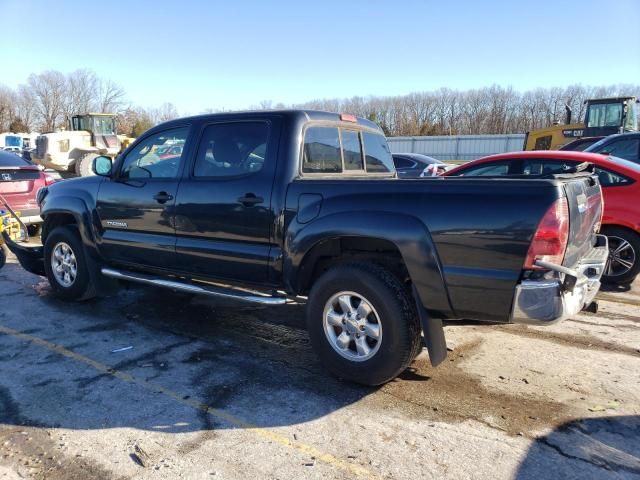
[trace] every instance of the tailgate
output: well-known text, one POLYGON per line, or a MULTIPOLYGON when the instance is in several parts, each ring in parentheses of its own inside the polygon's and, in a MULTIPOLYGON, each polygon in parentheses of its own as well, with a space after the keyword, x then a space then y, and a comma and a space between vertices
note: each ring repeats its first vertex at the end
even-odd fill
POLYGON ((603 207, 601 189, 597 176, 593 175, 580 175, 564 181, 564 188, 568 201, 570 220, 570 226, 568 243, 563 265, 570 268, 574 267, 577 263, 591 251, 595 242, 595 233, 599 228, 602 216, 603 207))

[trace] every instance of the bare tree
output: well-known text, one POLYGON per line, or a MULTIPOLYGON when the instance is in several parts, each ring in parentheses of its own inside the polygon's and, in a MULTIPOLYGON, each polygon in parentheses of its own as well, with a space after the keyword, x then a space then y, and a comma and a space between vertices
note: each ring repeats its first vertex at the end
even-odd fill
POLYGON ((94 110, 97 102, 98 86, 100 81, 92 71, 86 70, 78 70, 67 75, 67 89, 65 98, 64 117, 65 124, 69 124, 72 115, 87 113, 94 110))
POLYGON ((119 85, 110 80, 97 80, 97 88, 95 89, 96 101, 96 110, 101 113, 113 113, 118 111, 124 104, 125 92, 119 85))
POLYGON ((8 87, 0 85, 0 131, 6 131, 15 116, 16 102, 15 93, 8 87))
POLYGON ((40 124, 43 131, 52 131, 59 125, 64 116, 64 111, 66 100, 67 85, 65 76, 61 73, 57 71, 46 71, 39 74, 33 74, 29 76, 27 83, 35 98, 35 110, 39 118, 40 124))
POLYGON ((166 102, 158 108, 154 108, 147 110, 148 115, 154 125, 160 123, 179 117, 179 114, 174 104, 169 102, 166 102))
POLYGON ((24 123, 28 127, 29 131, 33 130, 37 115, 36 108, 36 98, 32 90, 23 84, 17 87, 16 114, 24 123))

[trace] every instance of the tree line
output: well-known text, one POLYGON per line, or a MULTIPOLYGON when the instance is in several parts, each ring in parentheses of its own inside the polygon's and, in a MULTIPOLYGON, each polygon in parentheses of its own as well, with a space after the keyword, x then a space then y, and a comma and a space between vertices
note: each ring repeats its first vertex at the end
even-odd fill
MULTIPOLYGON (((352 113, 369 119, 379 124, 388 136, 495 134, 521 133, 565 121, 565 105, 571 106, 574 122, 583 121, 585 112, 584 101, 589 98, 635 95, 640 97, 640 85, 620 84, 605 86, 585 86, 577 84, 565 87, 541 88, 520 92, 512 88, 495 85, 479 89, 459 90, 444 88, 398 96, 374 96, 316 100, 294 105, 275 104, 267 99, 251 109, 300 108, 352 113)), ((0 131, 34 131, 45 132, 68 126, 71 115, 88 112, 117 113, 117 127, 119 133, 135 137, 155 124, 180 116, 175 106, 168 102, 156 108, 133 106, 127 99, 123 88, 109 79, 102 79, 90 70, 82 69, 66 74, 56 71, 47 71, 29 76, 26 82, 14 89, 0 85, 0 131)), ((206 108, 202 113, 221 111, 215 108, 206 108)))
POLYGON ((103 113, 117 113, 117 133, 136 136, 158 123, 178 117, 178 112, 175 106, 168 102, 156 108, 145 108, 131 105, 127 100, 125 90, 112 80, 100 78, 92 70, 82 69, 66 74, 53 70, 30 75, 26 82, 13 89, 0 84, 0 131, 23 132, 37 131, 42 133, 54 131, 59 128, 68 128, 72 115, 90 112, 103 113))
POLYGON ((433 91, 411 93, 407 95, 387 97, 375 96, 316 100, 297 105, 295 107, 352 113, 367 118, 379 124, 388 136, 441 135, 504 134, 522 133, 565 121, 565 104, 572 109, 572 123, 584 121, 586 107, 583 102, 588 99, 621 96, 640 96, 640 85, 622 84, 603 86, 585 86, 577 84, 566 87, 542 88, 520 92, 510 87, 492 86, 478 89, 458 90, 443 88, 433 91))

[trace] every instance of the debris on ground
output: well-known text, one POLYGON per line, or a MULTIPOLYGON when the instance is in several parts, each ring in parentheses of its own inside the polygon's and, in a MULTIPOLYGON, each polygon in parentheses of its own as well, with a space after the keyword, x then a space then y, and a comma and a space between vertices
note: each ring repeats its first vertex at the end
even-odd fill
POLYGON ((133 346, 126 346, 128 347, 124 347, 112 350, 111 353, 117 353, 130 350, 133 349, 133 346))

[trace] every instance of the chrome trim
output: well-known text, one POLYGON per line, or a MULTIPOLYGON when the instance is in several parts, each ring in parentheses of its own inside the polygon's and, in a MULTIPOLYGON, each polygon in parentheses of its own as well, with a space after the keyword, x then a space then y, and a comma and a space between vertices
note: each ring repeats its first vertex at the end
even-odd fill
POLYGON ((606 239, 598 238, 597 246, 592 249, 573 269, 538 260, 537 264, 553 272, 554 277, 537 280, 523 280, 516 288, 511 317, 511 322, 540 325, 546 325, 556 323, 581 311, 592 303, 601 285, 600 280, 604 270, 608 255, 608 248, 606 239))
POLYGON ((258 292, 241 291, 235 290, 231 287, 202 286, 175 280, 160 278, 149 275, 138 273, 120 271, 106 267, 101 269, 101 273, 106 276, 112 278, 172 289, 188 293, 197 294, 221 298, 236 300, 249 303, 268 305, 282 305, 287 303, 288 299, 284 297, 277 297, 265 295, 258 292))

